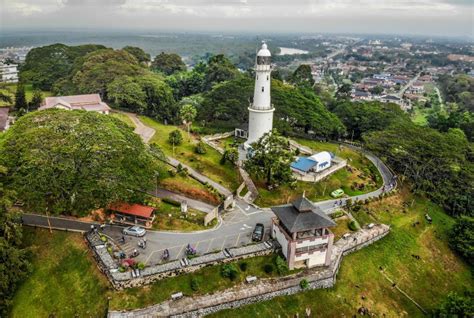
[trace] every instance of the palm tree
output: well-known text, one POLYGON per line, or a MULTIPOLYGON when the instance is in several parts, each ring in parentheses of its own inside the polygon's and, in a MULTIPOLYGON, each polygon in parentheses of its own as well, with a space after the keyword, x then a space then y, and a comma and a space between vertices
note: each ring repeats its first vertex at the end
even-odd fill
POLYGON ((183 122, 187 127, 188 137, 190 140, 190 127, 195 118, 196 118, 197 112, 196 108, 192 105, 190 104, 186 104, 181 107, 180 112, 180 117, 183 122))

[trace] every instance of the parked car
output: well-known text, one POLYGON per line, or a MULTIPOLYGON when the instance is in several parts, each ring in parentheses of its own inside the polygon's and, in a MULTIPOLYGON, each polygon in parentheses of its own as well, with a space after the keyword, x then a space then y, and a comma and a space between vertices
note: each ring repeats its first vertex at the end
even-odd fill
POLYGON ((146 230, 143 228, 139 226, 133 226, 123 229, 123 234, 132 236, 141 237, 145 235, 146 234, 146 230))
POLYGON ((252 236, 252 240, 255 241, 262 241, 264 234, 264 225, 260 223, 257 223, 254 229, 252 236))
POLYGON ((335 189, 337 190, 332 191, 330 195, 335 198, 336 198, 340 197, 344 195, 344 190, 340 189, 335 189))

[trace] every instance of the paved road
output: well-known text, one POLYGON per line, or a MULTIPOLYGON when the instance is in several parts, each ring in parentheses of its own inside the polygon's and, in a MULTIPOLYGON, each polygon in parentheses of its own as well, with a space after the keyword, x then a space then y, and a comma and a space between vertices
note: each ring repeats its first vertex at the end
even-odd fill
POLYGON ((393 95, 399 98, 402 98, 404 94, 405 91, 416 81, 417 81, 421 73, 422 72, 420 72, 405 85, 399 90, 400 91, 394 94, 393 95))
POLYGON ((186 201, 188 205, 189 208, 192 208, 206 213, 210 213, 216 206, 200 201, 193 199, 187 197, 177 193, 163 189, 159 188, 154 191, 150 193, 150 194, 159 198, 168 198, 178 202, 181 202, 186 201))

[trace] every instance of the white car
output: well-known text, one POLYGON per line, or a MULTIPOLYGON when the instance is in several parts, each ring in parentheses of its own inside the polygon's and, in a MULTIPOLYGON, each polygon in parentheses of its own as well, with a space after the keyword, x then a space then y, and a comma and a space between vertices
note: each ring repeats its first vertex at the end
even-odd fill
POLYGON ((132 236, 141 237, 145 235, 146 234, 146 230, 143 228, 139 226, 133 226, 123 229, 123 234, 132 236))

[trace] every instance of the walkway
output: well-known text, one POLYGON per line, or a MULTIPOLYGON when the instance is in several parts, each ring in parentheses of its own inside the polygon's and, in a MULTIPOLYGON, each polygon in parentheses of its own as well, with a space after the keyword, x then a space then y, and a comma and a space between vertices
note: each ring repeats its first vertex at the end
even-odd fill
POLYGON ((135 126, 136 127, 134 131, 137 134, 141 136, 142 140, 146 143, 148 143, 154 135, 156 131, 152 128, 143 124, 136 114, 127 112, 121 112, 126 115, 131 119, 135 126))

